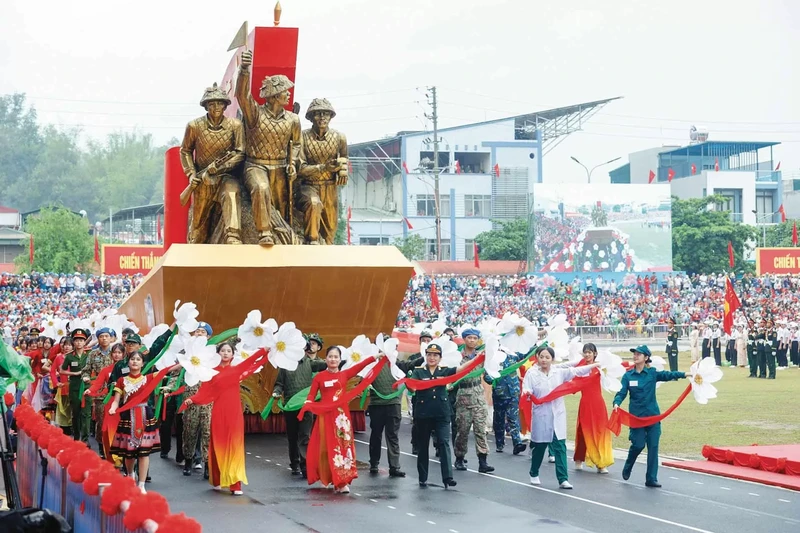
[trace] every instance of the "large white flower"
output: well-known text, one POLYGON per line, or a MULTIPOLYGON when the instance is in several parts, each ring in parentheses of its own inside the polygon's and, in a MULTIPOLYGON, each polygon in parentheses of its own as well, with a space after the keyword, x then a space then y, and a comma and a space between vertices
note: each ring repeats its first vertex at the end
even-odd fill
POLYGON ((265 322, 261 323, 262 313, 258 310, 252 310, 248 314, 243 324, 238 329, 238 335, 244 345, 250 348, 260 348, 274 345, 276 341, 273 338, 278 329, 277 322, 271 318, 265 322))
POLYGON ((199 323, 197 319, 199 312, 195 304, 190 302, 186 302, 182 306, 180 300, 175 301, 173 316, 176 324, 182 333, 190 334, 199 328, 199 323))
POLYGON ((508 356, 508 354, 500 348, 500 343, 498 338, 492 335, 488 335, 484 338, 485 350, 485 357, 484 368, 488 375, 494 379, 499 378, 503 363, 504 363, 508 356))
POLYGON ((582 358, 582 345, 580 337, 577 336, 572 338, 569 342, 568 347, 568 355, 567 359, 570 361, 575 361, 582 358))
POLYGON ((499 318, 491 316, 493 317, 487 317, 478 323, 476 327, 481 333, 484 338, 490 335, 497 337, 501 336, 501 321, 499 318))
POLYGON ((374 356, 378 354, 378 347, 369 340, 366 336, 362 334, 353 339, 351 346, 344 351, 343 356, 345 363, 342 369, 347 369, 354 366, 370 356, 374 356))
POLYGON ((449 337, 445 335, 437 339, 435 339, 430 343, 421 343, 420 352, 424 355, 429 344, 438 344, 442 349, 442 357, 440 362, 440 366, 447 367, 458 367, 461 363, 463 357, 461 353, 458 349, 458 345, 449 339, 449 337))
POLYGON ((202 337, 192 337, 185 340, 184 349, 184 353, 178 354, 177 360, 185 370, 185 383, 189 386, 193 386, 200 382, 206 382, 210 380, 218 373, 215 369, 220 363, 221 358, 213 345, 208 345, 206 339, 202 337))
POLYGON ((88 319, 75 319, 77 320, 72 320, 69 324, 70 331, 74 331, 77 329, 91 329, 90 323, 88 319))
POLYGON ((547 322, 549 328, 562 328, 564 329, 570 326, 566 314, 561 313, 561 314, 554 315, 548 318, 547 322))
POLYGON ((107 327, 115 331, 117 335, 121 335, 122 331, 128 328, 132 330, 136 333, 138 333, 139 329, 134 322, 130 321, 125 314, 114 314, 99 322, 98 327, 107 327))
POLYGON ((274 344, 267 346, 269 353, 268 357, 271 364, 276 368, 283 368, 290 371, 296 370, 299 362, 305 355, 305 351, 306 341, 301 331, 296 327, 294 322, 284 322, 278 329, 274 336, 274 344))
POLYGON ((53 315, 44 315, 42 318, 41 330, 46 330, 54 327, 58 319, 53 315))
POLYGON ((514 330, 518 322, 524 319, 517 314, 506 312, 500 320, 496 327, 499 335, 503 335, 508 333, 514 330))
POLYGON ((700 361, 693 364, 690 369, 692 392, 697 402, 701 404, 707 404, 708 400, 717 397, 717 389, 711 384, 720 380, 723 376, 722 370, 717 366, 712 358, 705 358, 700 361))
POLYGON ((189 335, 184 333, 179 330, 178 334, 172 336, 168 343, 163 353, 155 363, 155 367, 159 370, 172 366, 178 362, 178 356, 185 348, 186 343, 194 338, 189 335))
POLYGON ((527 319, 519 316, 506 314, 502 319, 500 329, 508 332, 500 339, 500 345, 508 351, 514 353, 526 353, 538 342, 538 328, 527 319))
POLYGON ((142 342, 145 347, 150 351, 155 340, 169 330, 169 326, 165 324, 161 323, 152 328, 147 334, 142 337, 142 342))
POLYGON ((600 363, 601 379, 601 387, 607 391, 614 393, 618 392, 621 388, 621 378, 626 372, 625 367, 623 366, 621 357, 607 350, 603 350, 597 354, 596 362, 600 363))
POLYGON ((390 368, 392 375, 395 379, 402 379, 406 374, 397 366, 399 340, 391 337, 385 339, 382 333, 376 337, 376 345, 379 352, 385 355, 389 362, 390 368))
POLYGON ((250 357, 255 353, 256 349, 252 349, 246 346, 243 342, 238 342, 235 347, 233 358, 230 365, 235 366, 243 362, 250 357))
POLYGON ((444 331, 448 326, 443 318, 439 317, 435 321, 431 323, 429 330, 433 337, 433 338, 437 338, 444 335, 444 331))
MULTIPOLYGON (((651 361, 650 366, 658 371, 663 371, 666 365, 666 361, 662 357, 658 356, 651 356, 651 361)), ((656 382, 656 389, 662 386, 665 382, 656 382)))

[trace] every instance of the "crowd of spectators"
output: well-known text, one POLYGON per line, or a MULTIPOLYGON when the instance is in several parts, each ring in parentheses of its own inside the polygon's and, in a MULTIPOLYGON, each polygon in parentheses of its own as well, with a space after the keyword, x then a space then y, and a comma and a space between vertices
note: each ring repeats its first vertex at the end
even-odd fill
MULTIPOLYGON (((551 276, 536 277, 518 276, 470 276, 436 275, 437 296, 446 321, 450 325, 473 324, 488 316, 500 317, 507 312, 517 313, 543 325, 549 316, 565 312, 570 323, 576 326, 636 326, 665 324, 671 316, 680 325, 722 319, 725 293, 725 275, 688 275, 677 274, 659 278, 654 275, 628 274, 619 282, 592 275, 578 276, 570 283, 561 283, 551 276)), ((762 316, 795 320, 800 316, 800 276, 745 276, 733 282, 743 305, 742 311, 751 319, 762 316)), ((431 304, 432 277, 422 275, 411 279, 397 322, 398 327, 405 328, 416 322, 432 321, 439 313, 431 304)))
POLYGON ((93 313, 109 307, 115 308, 141 280, 142 276, 107 276, 87 274, 56 274, 34 273, 21 275, 6 273, 0 274, 0 325, 5 332, 5 328, 16 330, 22 326, 39 326, 45 315, 67 318, 87 318, 93 313))

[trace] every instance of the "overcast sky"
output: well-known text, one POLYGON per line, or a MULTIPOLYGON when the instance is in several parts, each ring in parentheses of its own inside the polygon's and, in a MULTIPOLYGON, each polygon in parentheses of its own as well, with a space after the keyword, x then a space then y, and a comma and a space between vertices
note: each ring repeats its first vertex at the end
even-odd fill
MULTIPOLYGON (((642 149, 665 144, 686 144, 690 125, 706 126, 713 140, 782 141, 775 157, 785 171, 800 168, 800 76, 796 69, 800 55, 800 2, 791 0, 741 1, 549 0, 283 0, 282 26, 300 27, 297 98, 305 107, 312 97, 327 96, 338 110, 332 126, 345 132, 351 142, 367 141, 402 130, 430 128, 424 87, 438 86, 442 128, 616 96, 625 98, 611 104, 544 158, 545 182, 585 181, 585 171, 569 159, 572 154, 589 166, 642 149)), ((140 0, 136 2, 27 0, 3 0, 0 16, 0 94, 26 92, 44 121, 68 127, 80 126, 85 136, 102 137, 115 130, 151 132, 160 143, 182 135, 186 121, 203 113, 198 104, 204 88, 222 77, 231 55, 226 49, 244 19, 252 26, 272 26, 272 1, 140 0)), ((592 180, 609 179, 599 169, 592 180)))

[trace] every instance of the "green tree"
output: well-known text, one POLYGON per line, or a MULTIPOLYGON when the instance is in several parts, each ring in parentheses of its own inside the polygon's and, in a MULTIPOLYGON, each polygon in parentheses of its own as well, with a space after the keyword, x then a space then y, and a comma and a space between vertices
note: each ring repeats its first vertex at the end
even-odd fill
POLYGON ((34 257, 33 266, 29 262, 29 239, 21 243, 25 248, 25 252, 14 261, 19 272, 31 271, 65 273, 89 269, 94 258, 93 240, 89 232, 88 219, 78 216, 64 208, 44 208, 38 215, 27 218, 24 229, 28 233, 33 235, 34 245, 34 257))
POLYGON ((418 261, 424 258, 425 252, 425 240, 417 234, 411 234, 406 237, 395 239, 393 243, 408 260, 413 261, 418 261))
MULTIPOLYGON (((792 237, 794 220, 786 220, 788 221, 766 228, 766 247, 792 247, 792 237)), ((762 231, 760 227, 758 231, 758 244, 762 246, 762 231)))
POLYGON ((751 272, 755 269, 752 263, 744 261, 743 257, 745 250, 756 238, 756 229, 751 226, 733 222, 728 211, 709 210, 708 206, 723 201, 718 195, 684 200, 672 197, 672 222, 673 268, 691 273, 717 273, 730 270, 728 250, 728 242, 732 242, 735 262, 735 272, 740 273, 751 272))
POLYGON ((508 221, 494 221, 499 224, 500 228, 481 233, 476 236, 476 240, 481 249, 481 258, 488 260, 526 260, 529 225, 527 219, 520 218, 508 221))
POLYGON ((8 193, 9 189, 20 183, 25 183, 30 177, 39 160, 39 155, 43 141, 39 131, 36 112, 27 106, 24 93, 0 96, 0 189, 4 205, 16 205, 15 198, 8 193))

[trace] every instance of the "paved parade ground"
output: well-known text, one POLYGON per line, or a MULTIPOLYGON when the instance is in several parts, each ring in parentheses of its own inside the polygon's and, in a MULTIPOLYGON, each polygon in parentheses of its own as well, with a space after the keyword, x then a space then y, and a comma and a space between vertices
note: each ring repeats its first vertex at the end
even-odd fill
POLYGON ((576 489, 565 491, 558 489, 552 464, 543 464, 540 488, 529 485, 529 460, 527 453, 519 456, 491 451, 488 462, 497 468, 494 474, 479 474, 471 442, 468 472, 454 472, 459 486, 444 491, 436 465, 432 465, 429 488, 418 487, 415 457, 410 454, 410 420, 404 417, 401 429, 401 465, 408 475, 405 479, 390 479, 384 451, 380 475, 368 474, 368 433, 356 433, 360 477, 353 482, 351 495, 339 495, 317 486, 311 487, 290 473, 285 435, 248 435, 246 439, 248 484, 243 498, 213 491, 198 470, 188 479, 174 461, 152 456, 153 483, 147 486, 168 498, 172 512, 185 512, 202 523, 206 532, 254 531, 343 533, 356 531, 368 533, 466 533, 511 531, 624 533, 653 533, 686 531, 722 533, 742 531, 772 533, 800 531, 800 493, 749 483, 662 467, 659 472, 660 490, 644 487, 644 464, 637 465, 629 482, 621 479, 622 460, 619 455, 608 476, 588 471, 575 471, 570 460, 570 480, 576 489))

